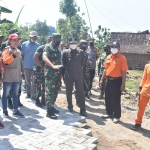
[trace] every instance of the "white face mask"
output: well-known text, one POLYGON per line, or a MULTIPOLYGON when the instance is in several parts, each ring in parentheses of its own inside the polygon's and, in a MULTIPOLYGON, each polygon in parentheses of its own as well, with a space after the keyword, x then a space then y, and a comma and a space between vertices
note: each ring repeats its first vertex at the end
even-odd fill
POLYGON ((72 49, 76 49, 77 48, 77 44, 71 44, 70 47, 72 49))
POLYGON ((118 49, 116 48, 111 48, 111 53, 113 54, 117 54, 118 53, 118 49))

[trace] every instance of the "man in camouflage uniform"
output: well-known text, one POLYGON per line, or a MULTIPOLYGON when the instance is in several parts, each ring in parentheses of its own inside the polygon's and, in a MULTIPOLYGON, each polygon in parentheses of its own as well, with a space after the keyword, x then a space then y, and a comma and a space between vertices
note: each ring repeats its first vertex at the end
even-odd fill
POLYGON ((45 45, 41 45, 43 46, 39 46, 36 51, 34 55, 34 59, 36 63, 36 64, 33 70, 34 70, 34 84, 35 88, 34 93, 34 97, 36 101, 36 103, 35 103, 37 107, 40 107, 45 106, 45 88, 44 73, 44 64, 45 64, 43 60, 42 59, 43 51, 45 47, 45 45), (40 104, 40 102, 39 97, 42 96, 42 100, 40 104))
MULTIPOLYGON (((88 46, 88 42, 85 40, 80 40, 80 49, 82 49, 84 53, 85 58, 85 62, 83 68, 83 83, 85 95, 86 98, 90 99, 89 93, 90 87, 90 65, 88 59, 88 55, 87 51, 86 51, 88 46)), ((78 94, 76 90, 75 89, 74 95, 75 93, 75 97, 77 101, 76 103, 78 107, 79 105, 78 98, 78 94)))
MULTIPOLYGON (((104 68, 103 66, 106 58, 110 53, 111 55, 110 47, 111 46, 108 45, 104 46, 104 52, 106 53, 105 57, 101 57, 100 60, 98 67, 99 73, 99 82, 103 74, 104 68)), ((105 88, 105 81, 104 79, 102 86, 101 90, 100 88, 101 94, 99 98, 102 99, 103 99, 105 88)))
MULTIPOLYGON (((8 97, 8 107, 11 109, 13 109, 12 100, 11 90, 10 93, 8 97)), ((18 93, 18 106, 21 107, 24 105, 20 102, 21 90, 21 82, 20 85, 18 93)), ((9 45, 8 41, 5 41, 1 46, 1 53, 5 47, 9 46, 9 45)), ((14 34, 15 32, 18 36, 20 34, 17 29, 13 29, 9 31, 9 34, 14 34)), ((21 50, 21 46, 19 44, 18 49, 21 50)))
POLYGON ((47 114, 46 116, 52 119, 57 119, 57 115, 56 117, 55 113, 59 113, 60 112, 53 107, 53 106, 56 100, 58 93, 58 91, 60 87, 60 83, 61 69, 59 69, 63 66, 59 64, 61 64, 60 52, 58 48, 61 40, 61 35, 54 33, 52 36, 52 41, 51 43, 46 45, 44 49, 43 56, 43 60, 45 63, 45 71, 44 75, 45 79, 45 97, 47 108, 47 114))

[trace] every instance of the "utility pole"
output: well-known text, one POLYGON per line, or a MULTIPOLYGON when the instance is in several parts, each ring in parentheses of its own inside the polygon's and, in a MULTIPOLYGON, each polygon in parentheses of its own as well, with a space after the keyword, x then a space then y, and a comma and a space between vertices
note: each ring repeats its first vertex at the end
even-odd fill
POLYGON ((92 36, 93 39, 93 34, 91 22, 88 9, 87 5, 86 0, 84 0, 87 11, 89 21, 91 30, 92 36))

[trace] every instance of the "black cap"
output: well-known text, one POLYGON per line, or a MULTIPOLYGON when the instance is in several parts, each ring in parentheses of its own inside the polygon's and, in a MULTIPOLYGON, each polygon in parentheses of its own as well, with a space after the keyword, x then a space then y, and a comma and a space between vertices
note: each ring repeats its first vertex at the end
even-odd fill
POLYGON ((0 35, 1 38, 4 38, 4 36, 2 35, 0 35))
POLYGON ((77 43, 77 38, 70 38, 69 41, 69 43, 77 43))
POLYGON ((15 34, 13 33, 20 34, 17 29, 11 29, 10 31, 9 29, 9 34, 15 34))
POLYGON ((110 45, 108 44, 103 47, 105 48, 110 48, 110 45))
POLYGON ((90 38, 89 41, 90 42, 94 42, 96 40, 94 38, 90 38))
POLYGON ((120 48, 120 46, 119 42, 112 42, 110 45, 110 47, 116 47, 120 48))
POLYGON ((52 38, 52 36, 49 36, 48 39, 51 40, 52 38))

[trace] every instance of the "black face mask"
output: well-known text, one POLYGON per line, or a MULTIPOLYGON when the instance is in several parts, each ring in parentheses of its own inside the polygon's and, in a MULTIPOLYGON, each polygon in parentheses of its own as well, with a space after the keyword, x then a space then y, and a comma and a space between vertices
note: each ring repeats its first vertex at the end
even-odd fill
POLYGON ((55 41, 55 45, 54 43, 55 47, 58 47, 60 45, 60 41, 55 41))
POLYGON ((94 43, 92 42, 90 42, 90 46, 94 46, 94 43))

